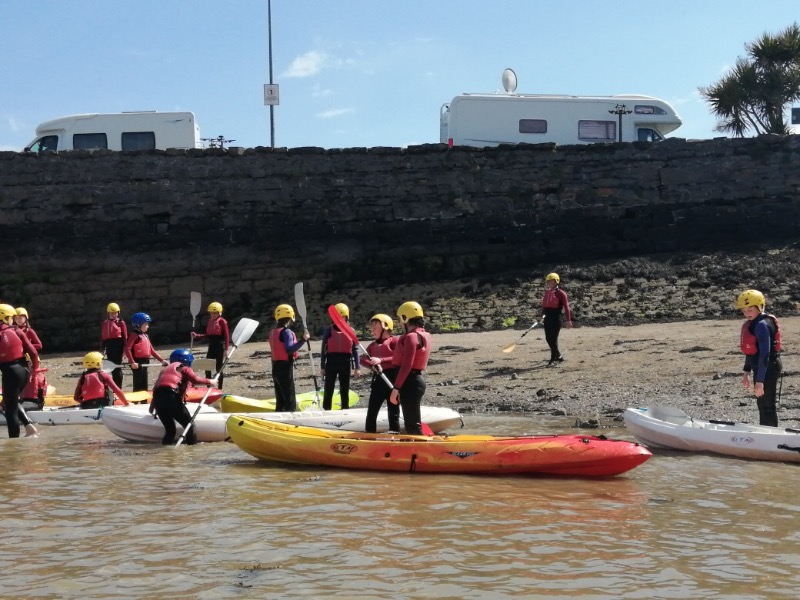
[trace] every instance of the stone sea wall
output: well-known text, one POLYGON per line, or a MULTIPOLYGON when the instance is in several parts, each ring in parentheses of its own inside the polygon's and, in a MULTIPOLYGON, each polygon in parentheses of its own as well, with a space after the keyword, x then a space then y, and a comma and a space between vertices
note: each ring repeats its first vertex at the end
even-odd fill
POLYGON ((96 346, 107 302, 121 303, 125 317, 141 309, 154 317, 152 335, 157 344, 188 343, 190 291, 223 303, 230 321, 246 315, 271 324, 272 309, 280 302, 294 303, 293 284, 304 281, 311 328, 317 334, 326 323, 325 306, 342 300, 352 306, 354 323, 361 326, 374 312, 391 312, 407 298, 422 302, 434 329, 449 331, 520 326, 534 316, 544 273, 558 270, 583 325, 717 317, 731 314, 732 297, 741 287, 760 286, 783 312, 798 311, 797 250, 794 246, 800 232, 800 138, 764 136, 755 139, 686 141, 559 147, 549 144, 481 149, 429 145, 404 148, 296 149, 239 149, 123 153, 79 151, 39 156, 0 152, 0 215, 5 249, 0 300, 27 308, 48 350, 85 350, 96 346))

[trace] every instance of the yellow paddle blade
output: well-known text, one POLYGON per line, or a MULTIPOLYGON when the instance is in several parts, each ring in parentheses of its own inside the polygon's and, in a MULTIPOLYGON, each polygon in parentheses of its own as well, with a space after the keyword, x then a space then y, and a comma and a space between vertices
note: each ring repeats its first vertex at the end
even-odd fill
POLYGON ((512 352, 515 348, 517 344, 515 343, 513 343, 507 346, 502 349, 502 352, 507 353, 508 353, 512 352))

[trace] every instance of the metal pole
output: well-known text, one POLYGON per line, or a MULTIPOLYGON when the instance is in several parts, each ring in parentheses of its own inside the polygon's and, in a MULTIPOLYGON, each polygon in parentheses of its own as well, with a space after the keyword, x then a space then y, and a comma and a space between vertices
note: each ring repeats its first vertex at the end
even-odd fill
POLYGON ((618 110, 618 141, 622 143, 622 114, 623 114, 622 110, 618 110))
MULTIPOLYGON (((272 45, 271 20, 271 0, 268 0, 268 42, 269 64, 269 82, 271 86, 273 82, 272 45)), ((275 147, 274 115, 274 105, 269 105, 270 119, 270 130, 271 148, 275 147)))

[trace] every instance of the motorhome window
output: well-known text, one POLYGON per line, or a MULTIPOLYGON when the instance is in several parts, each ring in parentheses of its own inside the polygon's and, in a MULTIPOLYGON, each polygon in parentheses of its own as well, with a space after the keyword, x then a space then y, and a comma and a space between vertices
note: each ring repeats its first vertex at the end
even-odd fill
POLYGON ((580 120, 578 136, 580 140, 595 141, 616 141, 616 122, 612 121, 580 120))
POLYGON ((130 150, 151 150, 156 148, 155 141, 155 132, 123 132, 121 139, 121 147, 123 151, 130 150))
POLYGON ((519 119, 519 133, 542 134, 547 132, 547 121, 540 119, 519 119))
POLYGON ((664 137, 660 133, 659 131, 651 128, 638 128, 637 133, 637 137, 638 141, 647 142, 656 142, 663 141, 664 137))
POLYGON ((634 114, 651 114, 664 115, 668 113, 660 107, 653 105, 635 105, 634 110, 634 114))
POLYGON ((91 133, 89 134, 73 134, 73 149, 78 150, 105 149, 108 148, 106 133, 91 133))
POLYGON ((50 151, 57 152, 58 136, 54 135, 51 135, 40 138, 30 146, 29 151, 35 153, 50 151))

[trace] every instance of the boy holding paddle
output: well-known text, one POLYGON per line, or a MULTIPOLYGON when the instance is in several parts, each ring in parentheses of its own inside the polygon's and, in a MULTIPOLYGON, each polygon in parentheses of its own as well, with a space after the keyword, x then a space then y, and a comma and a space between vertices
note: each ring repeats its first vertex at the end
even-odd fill
MULTIPOLYGON (((323 410, 332 410, 332 401, 337 378, 339 382, 339 388, 340 402, 342 410, 349 408, 349 400, 351 368, 356 377, 360 377, 358 346, 334 324, 330 324, 323 333, 321 347, 321 369, 324 380, 323 410)), ((343 303, 337 303, 334 308, 345 321, 349 320, 349 307, 343 303)))
POLYGON ((272 374, 275 388, 276 404, 276 412, 296 412, 296 399, 293 366, 297 356, 297 352, 310 337, 309 331, 305 331, 301 339, 297 340, 294 333, 289 327, 294 321, 295 317, 294 309, 289 304, 282 304, 276 307, 274 314, 276 324, 269 334, 269 341, 271 352, 272 374))
MULTIPOLYGON (((193 331, 191 335, 193 339, 208 339, 208 345, 207 358, 211 358, 216 360, 216 372, 220 373, 218 379, 218 388, 222 390, 223 379, 223 375, 220 371, 230 344, 230 335, 227 321, 222 317, 223 307, 221 303, 215 301, 210 303, 208 307, 209 319, 206 326, 206 332, 203 334, 199 334, 193 331)), ((206 378, 211 377, 211 373, 206 370, 206 378)))

